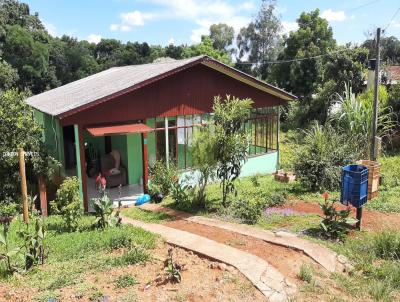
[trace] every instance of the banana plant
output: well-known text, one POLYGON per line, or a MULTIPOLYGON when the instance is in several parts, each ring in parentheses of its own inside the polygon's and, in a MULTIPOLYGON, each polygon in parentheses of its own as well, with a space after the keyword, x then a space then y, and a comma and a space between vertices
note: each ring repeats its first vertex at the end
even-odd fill
POLYGON ((0 244, 2 247, 3 252, 0 253, 0 259, 1 261, 5 261, 6 265, 6 268, 9 273, 11 273, 17 269, 12 265, 12 258, 18 254, 19 252, 20 254, 20 248, 16 247, 15 248, 11 248, 8 241, 9 223, 3 223, 3 229, 1 234, 0 232, 0 244))

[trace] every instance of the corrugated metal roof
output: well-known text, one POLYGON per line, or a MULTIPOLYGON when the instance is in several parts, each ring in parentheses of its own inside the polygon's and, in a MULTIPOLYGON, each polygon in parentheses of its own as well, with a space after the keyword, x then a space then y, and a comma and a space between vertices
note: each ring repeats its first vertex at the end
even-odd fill
MULTIPOLYGON (((187 59, 177 60, 169 60, 147 64, 118 67, 114 67, 109 69, 76 81, 28 98, 26 102, 33 107, 40 111, 54 116, 58 116, 78 108, 119 93, 136 86, 146 81, 150 81, 154 78, 158 78, 177 69, 183 68, 188 65, 197 61, 201 62, 205 59, 220 63, 204 55, 187 59)), ((255 80, 260 83, 276 90, 278 94, 285 95, 286 98, 296 97, 280 89, 253 78, 255 80)), ((230 67, 234 72, 239 72, 230 67)))

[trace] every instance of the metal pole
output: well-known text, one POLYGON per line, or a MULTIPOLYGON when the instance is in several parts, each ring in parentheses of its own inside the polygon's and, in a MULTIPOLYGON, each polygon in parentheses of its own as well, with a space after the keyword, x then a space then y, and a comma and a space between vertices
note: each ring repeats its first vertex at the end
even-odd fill
POLYGON ((24 150, 21 148, 18 149, 19 163, 20 170, 21 184, 22 203, 23 207, 23 219, 26 224, 29 222, 28 206, 28 202, 27 185, 26 178, 25 165, 24 150))
POLYGON ((376 138, 377 134, 378 114, 378 103, 379 81, 380 59, 380 42, 381 28, 377 28, 376 43, 376 56, 375 69, 374 90, 373 113, 373 118, 372 123, 373 121, 372 130, 371 145, 370 156, 371 160, 376 161, 377 159, 377 155, 376 138))
POLYGON ((169 143, 168 126, 168 119, 169 118, 165 117, 165 154, 166 166, 169 167, 169 143))

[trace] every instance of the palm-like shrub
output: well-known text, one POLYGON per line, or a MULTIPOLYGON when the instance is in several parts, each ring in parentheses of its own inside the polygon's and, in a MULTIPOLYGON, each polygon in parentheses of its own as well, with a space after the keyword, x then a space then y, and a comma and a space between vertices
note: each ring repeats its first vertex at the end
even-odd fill
POLYGON ((318 123, 314 123, 310 129, 305 131, 304 143, 297 154, 294 166, 296 172, 303 186, 311 191, 330 190, 338 190, 340 183, 341 167, 350 163, 359 157, 359 153, 353 143, 348 141, 347 137, 337 131, 329 124, 323 126, 318 123))
MULTIPOLYGON (((364 157, 368 157, 371 146, 373 111, 373 96, 372 91, 368 91, 356 97, 352 92, 351 87, 347 87, 343 95, 343 96, 338 95, 338 101, 336 104, 338 111, 332 113, 330 118, 331 122, 338 126, 339 131, 344 133, 348 138, 348 140, 354 142, 354 145, 361 146, 361 153, 364 157)), ((396 124, 397 117, 392 111, 391 107, 386 106, 387 102, 387 93, 385 89, 380 87, 379 92, 379 101, 378 128, 377 135, 383 138, 390 136, 396 124)))

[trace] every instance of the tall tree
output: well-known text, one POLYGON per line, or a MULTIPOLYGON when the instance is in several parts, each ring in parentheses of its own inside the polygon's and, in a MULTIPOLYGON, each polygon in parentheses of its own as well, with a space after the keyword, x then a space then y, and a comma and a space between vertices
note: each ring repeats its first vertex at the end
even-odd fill
POLYGON ((207 55, 227 64, 232 64, 230 55, 229 54, 226 50, 219 50, 214 48, 213 46, 213 42, 210 37, 206 36, 202 36, 202 42, 199 44, 193 45, 185 49, 184 52, 183 56, 187 58, 200 55, 207 55))
POLYGON ((329 26, 328 21, 320 17, 320 11, 317 9, 308 13, 303 12, 297 21, 299 27, 297 31, 291 32, 284 42, 284 50, 278 55, 278 60, 289 61, 275 66, 275 78, 279 86, 299 96, 305 102, 309 101, 323 81, 324 67, 323 58, 306 59, 305 58, 323 55, 335 49, 337 43, 333 37, 332 28, 329 26), (302 59, 304 60, 291 61, 297 59, 302 59))
MULTIPOLYGON (((393 36, 389 36, 391 37, 385 37, 381 38, 381 60, 386 63, 391 64, 400 64, 400 40, 393 36)), ((362 46, 368 49, 369 49, 371 59, 375 57, 375 50, 376 48, 374 39, 367 39, 367 40, 363 42, 362 46)))
POLYGON ((249 58, 244 62, 252 62, 257 63, 251 69, 254 75, 266 79, 270 73, 271 65, 266 62, 268 61, 275 60, 279 52, 281 44, 281 39, 280 32, 282 28, 281 22, 275 13, 276 3, 274 0, 263 0, 261 7, 254 21, 251 22, 248 26, 241 29, 237 39, 237 46, 239 51, 238 58, 240 61, 237 65, 238 68, 243 70, 242 66, 247 65, 242 63, 242 59, 246 57, 249 58))
POLYGON ((228 47, 232 45, 234 37, 234 28, 223 23, 218 23, 220 24, 214 24, 210 26, 210 37, 213 42, 213 46, 215 49, 222 50, 228 50, 228 47))

